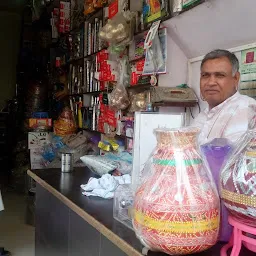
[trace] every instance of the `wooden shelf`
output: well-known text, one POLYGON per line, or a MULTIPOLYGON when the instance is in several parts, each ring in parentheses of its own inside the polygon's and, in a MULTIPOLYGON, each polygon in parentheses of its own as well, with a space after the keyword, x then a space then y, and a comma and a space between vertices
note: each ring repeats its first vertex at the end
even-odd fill
MULTIPOLYGON (((80 130, 83 130, 89 132, 97 133, 107 136, 109 135, 96 130, 92 130, 88 128, 80 128, 80 130)), ((119 135, 115 134, 116 139, 117 138, 126 139, 127 138, 131 138, 124 135, 119 135)))
POLYGON ((130 63, 135 62, 137 62, 146 58, 144 57, 146 56, 142 56, 131 60, 129 60, 130 63))
POLYGON ((82 96, 84 94, 82 93, 78 94, 69 94, 68 97, 75 97, 82 96))
POLYGON ((146 23, 146 28, 145 28, 142 30, 134 33, 134 36, 139 35, 141 34, 149 31, 152 24, 154 22, 161 19, 161 23, 172 18, 171 15, 168 15, 162 18, 157 19, 147 24, 146 23))
MULTIPOLYGON (((87 92, 71 94, 67 95, 70 97, 73 97, 85 95, 97 95, 101 93, 109 93, 114 89, 105 89, 107 90, 99 91, 87 92)), ((146 89, 150 89, 148 88, 153 87, 150 83, 147 83, 143 84, 139 84, 127 87, 127 90, 133 90, 146 89)))
POLYGON ((70 34, 75 32, 81 29, 84 23, 84 22, 88 21, 93 17, 102 11, 103 11, 104 7, 106 7, 106 5, 105 5, 102 7, 97 9, 92 13, 91 13, 84 17, 82 22, 81 22, 79 26, 72 28, 70 31, 63 33, 60 34, 60 37, 64 37, 69 35, 70 34))
POLYGON ((103 11, 105 7, 107 7, 108 4, 104 4, 103 7, 101 7, 97 9, 93 12, 85 16, 85 18, 83 22, 84 24, 85 21, 89 21, 96 16, 96 18, 98 14, 103 11))
POLYGON ((194 101, 188 102, 184 102, 174 101, 172 102, 162 102, 152 103, 152 106, 155 107, 194 107, 199 103, 194 101))
POLYGON ((89 95, 96 95, 102 93, 110 92, 113 90, 111 89, 108 89, 100 91, 86 92, 74 94, 70 94, 67 96, 72 97, 76 96, 89 95))
POLYGON ((84 59, 86 59, 94 56, 100 52, 107 49, 107 47, 105 47, 100 50, 93 53, 89 55, 84 56, 84 59))
MULTIPOLYGON (((108 93, 112 92, 113 89, 109 89, 111 88, 105 90, 99 91, 87 92, 71 94, 67 95, 69 96, 73 96, 90 95, 96 95, 102 93, 108 93)), ((151 87, 155 87, 153 86, 149 83, 144 83, 146 84, 139 84, 127 87, 126 89, 129 90, 134 90, 145 89, 149 89, 151 87)))
POLYGON ((92 54, 78 58, 69 60, 65 63, 60 66, 62 68, 68 66, 68 65, 78 61, 80 61, 84 59, 87 59, 94 56, 98 53, 102 51, 102 50, 106 50, 108 48, 104 48, 92 54))
POLYGON ((82 60, 84 57, 80 57, 78 58, 72 59, 66 62, 68 63, 65 64, 68 64, 78 61, 82 60))
POLYGON ((161 24, 162 23, 175 17, 181 15, 186 12, 203 3, 207 1, 205 0, 201 0, 197 2, 196 2, 187 8, 181 11, 181 12, 174 16, 172 16, 169 14, 168 13, 165 17, 157 19, 149 23, 148 23, 144 26, 147 26, 142 30, 134 33, 135 36, 143 33, 148 31, 150 28, 152 23, 158 20, 161 20, 161 24))
POLYGON ((65 68, 69 65, 75 62, 81 61, 84 57, 79 57, 81 58, 77 58, 69 60, 65 63, 60 65, 60 68, 65 68))
POLYGON ((146 84, 139 84, 127 87, 128 90, 133 90, 146 89, 150 89, 151 87, 155 87, 153 86, 149 83, 144 83, 146 84))

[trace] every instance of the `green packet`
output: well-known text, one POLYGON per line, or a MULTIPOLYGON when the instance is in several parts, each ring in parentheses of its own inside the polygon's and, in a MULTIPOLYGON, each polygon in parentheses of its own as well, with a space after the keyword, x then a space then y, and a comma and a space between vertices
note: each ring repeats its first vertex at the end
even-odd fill
POLYGON ((201 1, 202 0, 183 0, 183 3, 182 8, 185 9, 191 6, 192 5, 197 3, 201 1))

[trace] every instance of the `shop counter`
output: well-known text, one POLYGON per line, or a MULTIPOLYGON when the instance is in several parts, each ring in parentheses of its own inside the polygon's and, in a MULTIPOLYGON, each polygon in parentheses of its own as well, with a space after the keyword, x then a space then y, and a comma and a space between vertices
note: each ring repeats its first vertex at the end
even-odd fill
MULTIPOLYGON (((126 255, 135 256, 141 256, 143 247, 132 230, 117 221, 113 217, 113 200, 102 199, 95 197, 87 197, 83 195, 80 185, 87 183, 90 177, 95 176, 90 170, 85 167, 83 168, 77 168, 71 173, 61 173, 60 169, 51 169, 28 171, 28 175, 36 181, 36 213, 35 256, 122 256, 126 255)), ((218 244, 209 250, 195 255, 200 256, 219 256, 221 248, 224 244, 218 244)), ((156 252, 149 252, 148 256, 166 256, 167 254, 156 252)), ((247 256, 254 254, 243 248, 240 256, 246 255, 247 256)))

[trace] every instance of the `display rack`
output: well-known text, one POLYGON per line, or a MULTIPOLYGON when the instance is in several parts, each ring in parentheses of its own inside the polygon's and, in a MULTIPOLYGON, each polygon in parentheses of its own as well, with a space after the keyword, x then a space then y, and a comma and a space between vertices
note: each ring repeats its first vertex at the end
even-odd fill
MULTIPOLYGON (((97 114, 101 110, 99 106, 101 105, 100 101, 103 97, 107 97, 105 93, 110 93, 113 89, 108 87, 110 82, 102 82, 106 80, 96 79, 95 72, 98 72, 98 61, 100 54, 104 53, 108 54, 107 47, 100 39, 98 35, 100 28, 106 24, 105 10, 104 9, 107 5, 103 7, 98 9, 90 15, 86 16, 78 26, 73 28, 68 32, 61 34, 61 38, 65 37, 67 42, 71 42, 71 49, 78 48, 78 53, 73 53, 68 57, 66 57, 67 61, 63 64, 60 67, 66 70, 69 75, 68 79, 69 91, 68 96, 72 105, 72 109, 75 113, 75 117, 78 118, 78 105, 82 104, 86 110, 82 110, 88 112, 85 117, 88 118, 87 114, 89 113, 90 117, 89 119, 93 120, 90 111, 98 112, 93 114, 94 118, 97 114)), ((126 88, 130 96, 131 95, 149 90, 152 86, 150 83, 150 75, 142 76, 139 74, 136 79, 131 79, 131 83, 129 87, 126 88), (147 79, 141 79, 141 77, 146 78, 147 79)), ((131 69, 135 67, 138 72, 137 67, 141 67, 145 58, 144 48, 139 45, 139 49, 132 55, 130 51, 128 51, 130 67, 131 69)), ((193 107, 197 105, 193 103, 175 102, 162 102, 153 104, 153 109, 157 109, 159 107, 193 107)), ((153 21, 144 24, 144 28, 137 24, 138 28, 133 37, 138 40, 145 40, 146 34, 150 27, 153 21)), ((166 15, 160 18, 161 22, 174 18, 173 13, 169 12, 166 15)), ((204 0, 196 1, 196 3, 185 10, 181 12, 181 14, 190 9, 204 2, 204 0)), ((97 122, 94 121, 93 127, 97 129, 97 122)), ((89 131, 97 132, 93 129, 85 129, 89 131)), ((82 114, 83 120, 84 118, 84 111, 82 114)), ((132 49, 130 45, 128 49, 132 49)), ((129 0, 129 6, 131 4, 129 0)), ((141 45, 143 42, 139 42, 141 45)), ((136 40, 135 43, 136 48, 136 40)))
MULTIPOLYGON (((108 134, 95 130, 94 130, 87 128, 83 128, 79 130, 81 130, 87 131, 88 132, 97 133, 108 136, 108 134)), ((115 134, 116 139, 117 138, 125 139, 129 138, 128 139, 132 137, 130 137, 125 135, 121 135, 115 134)))
POLYGON ((182 101, 184 102, 172 101, 174 102, 162 102, 152 103, 152 106, 155 107, 195 107, 197 104, 197 102, 186 102, 182 101))

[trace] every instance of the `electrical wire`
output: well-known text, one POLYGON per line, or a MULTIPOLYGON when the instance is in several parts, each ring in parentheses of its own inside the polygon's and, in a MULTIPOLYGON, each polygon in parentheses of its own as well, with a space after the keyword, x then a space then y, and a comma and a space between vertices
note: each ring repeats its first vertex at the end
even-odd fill
POLYGON ((200 114, 201 112, 201 108, 199 102, 197 102, 198 107, 199 111, 200 114))
POLYGON ((192 118, 194 119, 194 118, 191 108, 189 108, 190 112, 192 118))

